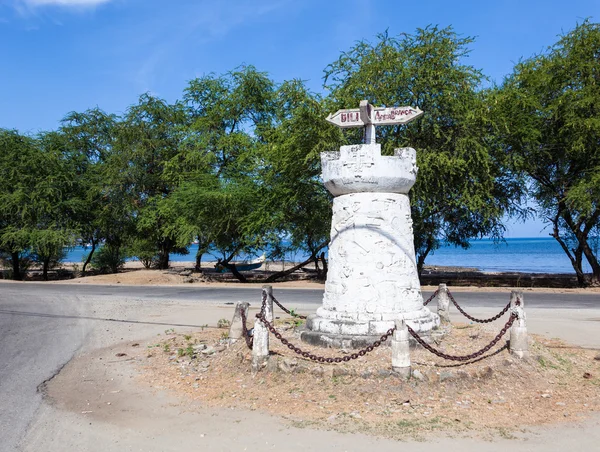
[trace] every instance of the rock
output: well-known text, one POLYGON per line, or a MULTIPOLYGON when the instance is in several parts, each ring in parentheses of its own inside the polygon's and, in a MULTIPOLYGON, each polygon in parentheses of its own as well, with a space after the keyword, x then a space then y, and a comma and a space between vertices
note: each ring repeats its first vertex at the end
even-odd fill
POLYGON ((554 405, 561 406, 565 406, 567 405, 563 402, 556 402, 556 404, 554 405))
POLYGON ((359 412, 354 411, 349 414, 349 417, 356 419, 361 419, 362 417, 359 412))
POLYGON ((192 347, 194 351, 195 352, 199 352, 203 350, 207 349, 207 345, 205 344, 197 344, 192 347))
POLYGON ((583 374, 583 378, 586 379, 592 379, 593 375, 591 373, 587 372, 586 372, 583 374))
POLYGON ((599 354, 595 356, 594 359, 594 360, 599 361, 600 361, 600 354, 599 354))
POLYGON ((215 352, 217 353, 225 351, 228 348, 224 345, 218 345, 214 347, 215 352))
POLYGON ((469 372, 467 372, 463 370, 458 370, 456 374, 457 378, 460 379, 467 379, 470 377, 468 373, 469 372))
MULTIPOLYGON (((477 377, 480 378, 484 379, 491 378, 493 374, 493 370, 490 366, 486 366, 486 367, 482 369, 477 373, 477 377)), ((507 361, 509 360, 504 360, 507 361)))
POLYGON ((184 283, 193 283, 195 282, 195 278, 191 277, 185 277, 183 280, 184 283))
POLYGON ((456 378, 453 372, 447 371, 442 371, 441 373, 440 371, 439 380, 441 382, 448 381, 452 381, 456 378))
POLYGON ((335 366, 333 369, 332 376, 335 377, 349 375, 350 372, 349 371, 347 368, 339 366, 335 366))
POLYGON ((360 375, 363 379, 367 379, 371 377, 372 373, 369 371, 362 371, 360 375))
POLYGON ((205 355, 211 355, 215 353, 217 353, 216 352, 215 348, 211 346, 208 346, 200 352, 205 355))
POLYGON ((548 393, 544 393, 540 396, 543 398, 551 398, 552 396, 552 395, 548 393))
POLYGON ((323 367, 319 366, 318 367, 314 367, 311 371, 311 374, 315 376, 322 377, 324 373, 324 371, 323 367))
POLYGON ((298 364, 298 360, 294 358, 283 358, 283 359, 279 361, 279 365, 278 366, 281 371, 286 373, 290 373, 294 371, 298 364))
POLYGON ((327 418, 327 422, 330 424, 336 424, 340 421, 338 421, 338 416, 336 415, 332 415, 327 418))
POLYGON ((379 369, 377 373, 378 376, 381 377, 385 378, 391 376, 392 374, 393 373, 389 370, 383 369, 379 369))
POLYGON ((192 275, 192 271, 190 270, 186 270, 179 272, 179 275, 186 277, 188 277, 192 275))
POLYGON ((278 365, 279 365, 278 361, 275 357, 271 357, 267 362, 266 370, 269 372, 276 372, 278 369, 278 365))
POLYGON ((428 379, 423 373, 416 369, 413 369, 412 372, 411 377, 419 381, 428 381, 428 379))

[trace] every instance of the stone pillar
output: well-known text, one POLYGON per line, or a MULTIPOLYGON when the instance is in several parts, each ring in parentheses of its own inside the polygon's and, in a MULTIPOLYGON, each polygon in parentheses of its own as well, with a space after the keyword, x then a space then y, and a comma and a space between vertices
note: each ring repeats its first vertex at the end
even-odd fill
POLYGON ((392 370, 404 378, 408 379, 411 375, 410 348, 409 333, 405 321, 396 319, 395 322, 396 328, 393 334, 391 345, 392 351, 392 370))
POLYGON ((243 337, 244 326, 243 323, 243 318, 247 319, 249 307, 249 303, 237 301, 229 332, 229 339, 234 342, 243 337), (242 313, 244 314, 242 317, 242 313))
POLYGON ((302 333, 302 339, 307 342, 335 347, 356 348, 373 342, 395 325, 395 320, 402 318, 417 332, 424 334, 439 325, 439 317, 424 306, 416 264, 411 214, 408 193, 416 178, 416 152, 413 148, 396 149, 394 156, 381 156, 381 144, 341 146, 340 152, 322 153, 322 175, 326 188, 334 195, 328 273, 322 306, 307 321, 307 330, 302 333))
MULTIPOLYGON (((267 364, 269 356, 269 329, 263 324, 261 320, 256 318, 253 333, 252 366, 252 372, 255 373, 267 364)), ((262 295, 263 299, 266 297, 264 313, 266 320, 272 323, 273 321, 273 309, 272 286, 264 285, 262 289, 262 295)))
POLYGON ((439 284, 438 293, 437 297, 438 305, 437 311, 441 321, 443 322, 450 323, 449 311, 450 305, 450 298, 448 294, 448 290, 446 284, 441 283, 443 284, 439 284))
POLYGON ((520 358, 525 358, 529 356, 528 345, 528 338, 526 324, 526 317, 524 309, 524 300, 522 291, 511 291, 511 312, 514 312, 518 315, 512 326, 510 332, 510 353, 520 358))

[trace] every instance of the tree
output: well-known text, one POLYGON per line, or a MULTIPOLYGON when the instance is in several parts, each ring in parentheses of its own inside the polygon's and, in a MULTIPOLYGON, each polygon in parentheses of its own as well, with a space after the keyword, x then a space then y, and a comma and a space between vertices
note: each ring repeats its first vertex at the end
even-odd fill
POLYGON ((19 134, 16 130, 0 129, 0 250, 8 255, 12 266, 12 279, 17 280, 22 280, 21 259, 29 246, 27 233, 25 228, 31 215, 29 199, 31 187, 35 185, 42 162, 36 148, 36 144, 33 138, 19 134))
POLYGON ((13 269, 13 279, 22 280, 21 261, 24 256, 35 255, 43 265, 43 276, 47 280, 50 263, 62 257, 63 247, 72 244, 74 239, 70 200, 73 175, 72 168, 64 157, 61 136, 55 133, 42 134, 37 138, 20 135, 17 131, 0 130, 0 207, 0 249, 9 254, 13 269))
POLYGON ((257 177, 254 151, 261 142, 261 131, 270 124, 272 117, 274 84, 267 75, 250 66, 240 68, 221 76, 208 75, 191 81, 184 94, 184 100, 191 118, 189 126, 186 130, 186 140, 180 151, 178 159, 171 162, 168 172, 179 179, 181 184, 172 199, 182 207, 178 211, 185 212, 183 221, 187 226, 179 229, 188 233, 188 241, 195 237, 200 241, 197 259, 197 268, 202 254, 212 248, 221 254, 220 264, 231 270, 240 281, 246 281, 230 261, 242 252, 248 253, 265 246, 269 235, 262 222, 253 221, 252 212, 262 203, 257 193, 261 182, 257 177))
POLYGON ((590 243, 598 238, 600 218, 600 25, 586 21, 564 36, 544 53, 518 63, 509 77, 490 94, 490 103, 498 119, 497 134, 505 152, 510 158, 514 170, 524 173, 532 183, 531 193, 541 209, 542 217, 552 228, 550 235, 556 239, 569 258, 580 284, 600 285, 600 268, 597 249, 590 243), (583 269, 583 256, 592 268, 591 278, 587 282, 583 269))
MULTIPOLYGON (((362 98, 377 106, 419 106, 425 113, 421 118, 406 126, 380 127, 377 132, 384 154, 391 154, 394 148, 410 146, 416 148, 419 171, 416 184, 411 191, 411 203, 418 271, 421 272, 427 255, 445 242, 467 248, 469 239, 478 236, 502 237, 504 229, 502 219, 506 213, 519 213, 518 201, 522 195, 521 186, 514 177, 507 177, 503 165, 503 156, 495 154, 489 131, 489 115, 481 91, 482 73, 464 62, 473 39, 460 37, 450 28, 429 27, 394 38, 386 33, 379 35, 377 43, 360 42, 325 70, 325 87, 331 91, 330 111, 357 105, 362 98)), ((352 143, 360 140, 359 131, 346 132, 352 143)))
POLYGON ((178 159, 184 129, 187 119, 186 111, 181 103, 170 104, 148 94, 140 96, 139 102, 128 109, 118 129, 117 138, 107 165, 110 175, 111 184, 125 187, 125 198, 129 200, 131 209, 131 216, 136 226, 136 243, 147 258, 147 250, 154 248, 156 252, 157 269, 166 269, 169 265, 169 254, 174 251, 185 253, 185 247, 179 246, 172 231, 172 225, 177 214, 164 202, 177 186, 177 180, 164 170, 171 160, 178 159))
POLYGON ((91 244, 91 249, 87 256, 82 269, 84 275, 99 245, 107 239, 111 242, 122 241, 117 237, 123 228, 123 222, 128 217, 120 218, 119 212, 124 213, 122 206, 124 198, 119 193, 125 187, 121 185, 109 185, 110 171, 107 164, 115 142, 119 118, 96 108, 81 113, 72 111, 63 120, 60 130, 66 141, 65 146, 68 157, 75 169, 73 184, 73 220, 77 226, 78 233, 84 244, 91 244))
POLYGON ((285 237, 287 246, 273 246, 273 256, 280 257, 287 251, 301 250, 310 257, 292 268, 271 275, 266 282, 276 280, 310 263, 315 263, 320 277, 325 279, 327 266, 324 254, 319 255, 328 244, 331 221, 331 197, 321 181, 320 151, 337 150, 342 141, 342 136, 339 130, 329 127, 321 98, 307 90, 302 81, 295 80, 282 83, 275 95, 274 120, 270 128, 263 130, 263 145, 257 149, 257 176, 260 180, 260 203, 252 213, 256 222, 263 222, 266 230, 274 231, 277 237, 285 237), (319 269, 319 261, 323 267, 319 269))

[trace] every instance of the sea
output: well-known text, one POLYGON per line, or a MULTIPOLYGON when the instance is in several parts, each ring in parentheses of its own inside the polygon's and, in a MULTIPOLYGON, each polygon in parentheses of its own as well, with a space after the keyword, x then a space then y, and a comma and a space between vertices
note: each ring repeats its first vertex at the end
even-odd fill
MULTIPOLYGON (((427 258, 425 264, 433 266, 451 266, 476 268, 481 271, 494 272, 554 273, 574 274, 570 261, 558 243, 552 238, 508 238, 500 242, 495 242, 490 239, 480 239, 471 241, 468 249, 447 245, 435 250, 427 258)), ((70 250, 65 261, 70 262, 81 262, 89 251, 80 246, 70 250)), ((194 262, 197 249, 197 245, 191 244, 187 255, 171 255, 171 261, 194 262)), ((286 254, 285 261, 299 262, 307 258, 304 253, 286 254)), ((216 261, 216 256, 207 254, 203 257, 203 261, 216 261)), ((591 270, 584 257, 584 272, 590 272, 591 270)), ((249 259, 258 256, 245 256, 249 259)))

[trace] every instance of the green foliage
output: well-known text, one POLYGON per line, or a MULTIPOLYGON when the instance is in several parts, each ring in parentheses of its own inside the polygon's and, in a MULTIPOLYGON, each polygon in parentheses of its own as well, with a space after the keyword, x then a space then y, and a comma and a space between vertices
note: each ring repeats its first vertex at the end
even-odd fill
MULTIPOLYGON (((444 240, 457 246, 468 247, 468 238, 485 235, 500 238, 503 233, 502 219, 506 213, 516 213, 515 206, 522 194, 514 178, 505 177, 501 159, 492 152, 488 130, 488 114, 484 99, 480 92, 483 76, 480 71, 465 63, 473 38, 458 36, 452 28, 427 27, 416 31, 414 35, 404 34, 394 39, 386 33, 379 35, 377 43, 360 42, 327 68, 325 87, 332 91, 330 111, 358 104, 361 99, 367 99, 374 105, 392 106, 409 105, 420 107, 425 113, 420 119, 406 126, 383 127, 378 129, 378 139, 385 154, 391 154, 395 148, 410 146, 416 148, 419 174, 411 193, 412 216, 414 223, 415 245, 420 270, 429 251, 436 249, 444 240)), ((360 141, 357 132, 347 132, 349 142, 360 141)))
POLYGON ((542 217, 551 227, 551 235, 559 242, 570 259, 581 284, 585 283, 582 267, 583 256, 587 259, 593 271, 591 283, 600 284, 600 268, 597 251, 590 242, 599 235, 600 210, 600 67, 598 60, 600 53, 600 25, 585 21, 570 32, 562 36, 557 43, 541 54, 518 63, 513 72, 502 85, 490 92, 490 103, 497 118, 496 134, 514 170, 525 174, 531 182, 533 196, 541 208, 542 217))
POLYGON ((123 248, 107 243, 100 247, 94 254, 91 260, 91 264, 93 268, 103 273, 116 273, 124 267, 127 256, 123 248))
MULTIPOLYGON (((373 44, 362 40, 325 69, 326 98, 309 91, 301 80, 289 80, 279 85, 252 66, 241 67, 222 75, 210 74, 190 81, 181 100, 171 103, 146 93, 120 117, 96 109, 68 113, 57 131, 28 136, 0 128, 0 250, 16 279, 23 278, 22 265, 31 256, 43 265, 45 272, 59 261, 64 250, 79 238, 93 246, 82 271, 90 262, 101 271, 118 271, 127 254, 135 256, 147 267, 168 268, 170 252, 185 253, 191 240, 199 239, 198 268, 203 254, 216 251, 222 263, 242 281, 246 280, 230 263, 238 255, 269 249, 271 259, 280 258, 287 252, 300 251, 310 256, 301 266, 314 261, 323 277, 327 267, 320 255, 329 238, 332 199, 320 180, 320 152, 338 150, 340 145, 362 141, 360 129, 341 131, 324 121, 327 114, 341 108, 356 107, 363 98, 378 106, 418 105, 426 114, 410 125, 379 128, 378 135, 384 154, 391 155, 395 148, 410 146, 417 149, 419 175, 410 195, 419 271, 429 253, 444 241, 467 248, 469 238, 486 235, 501 239, 504 229, 502 221, 507 215, 527 215, 521 205, 528 180, 556 238, 568 254, 580 279, 583 257, 591 264, 596 282, 600 277, 594 238, 599 235, 600 158, 598 152, 600 132, 598 59, 600 44, 599 26, 586 21, 541 55, 519 63, 502 86, 482 91, 483 74, 466 62, 473 38, 458 36, 452 28, 429 27, 396 37, 380 34, 373 44)), ((279 278, 290 270, 272 275, 279 278)))

